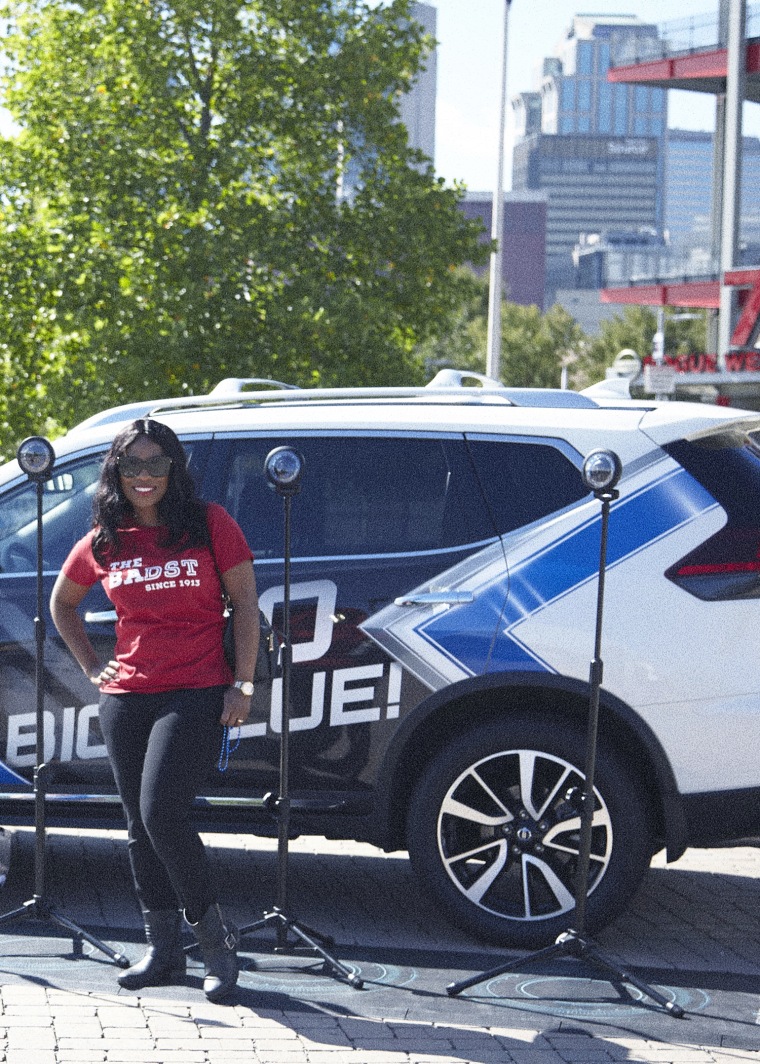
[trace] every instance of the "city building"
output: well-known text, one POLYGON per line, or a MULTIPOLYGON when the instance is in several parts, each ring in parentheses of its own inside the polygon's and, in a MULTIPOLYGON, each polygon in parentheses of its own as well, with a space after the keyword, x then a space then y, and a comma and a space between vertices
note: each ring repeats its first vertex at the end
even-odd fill
MULTIPOLYGON (((670 129, 666 139, 664 206, 664 228, 661 234, 653 230, 600 230, 594 233, 582 233, 573 253, 576 287, 586 290, 624 286, 658 277, 717 277, 718 267, 712 247, 713 173, 714 136, 710 132, 670 129)), ((742 207, 739 218, 738 267, 760 262, 760 137, 742 137, 742 207)))
MULTIPOLYGON (((411 146, 420 150, 431 160, 435 158, 435 121, 437 74, 437 54, 434 48, 427 59, 426 64, 409 93, 405 94, 400 103, 400 116, 408 131, 411 146)), ((419 2, 412 4, 412 15, 423 27, 426 34, 435 39, 437 24, 437 9, 428 3, 419 2)))
MULTIPOLYGON (((629 278, 628 285, 612 285, 601 292, 602 301, 658 307, 703 307, 712 313, 708 335, 709 352, 681 361, 653 348, 653 355, 676 370, 669 391, 760 409, 760 255, 752 262, 752 242, 742 247, 742 221, 746 225, 746 213, 756 211, 756 199, 743 193, 742 184, 747 172, 740 162, 746 140, 742 135, 742 118, 745 102, 760 103, 760 6, 751 8, 740 0, 720 0, 714 18, 703 21, 699 41, 675 32, 662 33, 658 49, 614 55, 608 76, 611 83, 706 93, 716 98, 716 136, 718 165, 710 168, 712 217, 709 249, 713 276, 704 271, 680 275, 659 273, 646 279, 629 278)), ((687 156, 682 168, 687 171, 689 164, 687 156)))
MULTIPOLYGON (((409 146, 420 151, 432 162, 435 155, 435 118, 437 79, 437 60, 436 49, 432 48, 414 83, 399 101, 399 118, 407 128, 409 146)), ((359 185, 361 169, 360 153, 366 149, 362 134, 354 131, 346 136, 346 161, 340 169, 337 187, 338 199, 351 201, 359 185)), ((411 4, 411 14, 414 20, 420 23, 425 33, 435 39, 437 23, 437 10, 429 3, 417 2, 411 4)))
POLYGON ((667 97, 665 91, 645 85, 611 84, 606 80, 613 49, 622 38, 657 38, 657 26, 630 15, 609 16, 579 15, 574 18, 555 55, 544 60, 539 92, 521 94, 512 102, 518 138, 514 147, 512 188, 516 191, 544 191, 547 195, 547 297, 551 303, 559 289, 574 288, 573 252, 583 233, 625 229, 662 231, 664 218, 664 142, 667 125, 667 97))
MULTIPOLYGON (((545 307, 546 218, 547 210, 546 195, 542 193, 513 193, 505 193, 503 220, 503 236, 502 281, 505 298, 512 302, 524 305, 537 305, 542 311, 545 307)), ((460 208, 468 219, 480 219, 483 224, 483 242, 490 241, 492 222, 493 196, 486 192, 467 191, 460 208)), ((486 267, 477 272, 487 272, 486 267)))
MULTIPOLYGON (((665 177, 665 230, 670 244, 675 248, 689 245, 709 248, 711 244, 711 220, 712 212, 714 135, 708 132, 672 129, 667 131, 665 177)), ((744 136, 742 140, 742 164, 741 171, 742 205, 739 221, 739 241, 744 247, 760 245, 760 138, 744 136)), ((755 261, 760 260, 760 254, 749 256, 755 261)))

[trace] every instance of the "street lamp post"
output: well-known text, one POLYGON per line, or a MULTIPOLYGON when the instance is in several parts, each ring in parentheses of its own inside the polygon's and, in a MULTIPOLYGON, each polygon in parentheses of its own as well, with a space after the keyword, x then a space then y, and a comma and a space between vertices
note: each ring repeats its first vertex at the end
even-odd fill
POLYGON ((725 369, 725 357, 730 347, 734 324, 735 290, 724 283, 725 273, 735 268, 738 244, 741 191, 742 113, 745 92, 746 60, 746 0, 728 0, 727 75, 724 117, 722 226, 720 249, 720 266, 721 276, 718 330, 718 360, 720 369, 725 369))
POLYGON ((510 7, 512 0, 504 0, 504 12, 500 110, 496 185, 493 196, 491 237, 496 247, 491 251, 490 270, 486 374, 493 379, 500 379, 501 334, 502 270, 503 252, 504 174, 505 128, 506 121, 507 81, 508 29, 510 7))

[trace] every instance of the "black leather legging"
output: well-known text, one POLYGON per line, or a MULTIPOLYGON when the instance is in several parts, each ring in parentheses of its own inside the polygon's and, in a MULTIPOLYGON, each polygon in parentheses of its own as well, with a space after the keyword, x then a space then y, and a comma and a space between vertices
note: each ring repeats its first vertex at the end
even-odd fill
POLYGON ((129 856, 137 895, 143 911, 183 908, 194 923, 216 899, 208 858, 202 842, 191 821, 191 807, 218 759, 223 733, 219 720, 223 706, 224 686, 153 694, 102 694, 100 702, 100 724, 127 820, 129 856))

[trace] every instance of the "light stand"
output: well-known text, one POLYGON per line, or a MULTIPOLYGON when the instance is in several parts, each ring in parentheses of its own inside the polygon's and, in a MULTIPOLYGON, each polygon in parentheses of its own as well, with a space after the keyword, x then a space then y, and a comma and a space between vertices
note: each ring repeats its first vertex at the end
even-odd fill
POLYGON ((594 654, 589 676, 590 696, 583 788, 581 798, 580 831, 572 926, 560 935, 552 945, 519 960, 504 963, 476 976, 447 985, 447 995, 454 996, 466 989, 511 970, 516 970, 526 963, 541 961, 563 954, 578 958, 584 958, 608 974, 613 981, 629 983, 677 1018, 683 1017, 684 1009, 605 957, 585 932, 589 869, 595 799, 594 795, 600 691, 602 680, 601 640, 604 590, 610 505, 619 495, 616 487, 623 469, 619 458, 613 451, 597 450, 588 455, 583 466, 584 483, 601 503, 601 533, 594 654))
POLYGON ((14 910, 0 916, 0 925, 25 916, 55 923, 72 933, 73 954, 78 957, 83 956, 82 941, 85 940, 112 959, 123 969, 131 964, 126 956, 113 950, 106 944, 52 908, 45 899, 46 844, 45 793, 50 766, 44 763, 44 645, 46 636, 43 605, 43 538, 42 505, 43 485, 50 477, 55 460, 55 454, 49 441, 42 437, 30 437, 21 443, 17 452, 18 463, 30 480, 36 484, 37 500, 37 564, 36 583, 37 597, 34 624, 36 651, 35 684, 36 692, 36 763, 34 776, 35 830, 35 880, 33 897, 14 910))
POLYGON ((300 489, 305 462, 300 453, 289 447, 277 447, 265 458, 265 472, 270 486, 284 499, 284 574, 282 664, 282 714, 280 735, 279 790, 278 796, 266 795, 265 803, 278 822, 278 872, 277 903, 256 922, 240 929, 241 937, 274 923, 276 930, 276 952, 289 952, 300 943, 317 953, 323 959, 325 972, 344 979, 357 990, 363 987, 362 979, 330 954, 326 947, 334 944, 331 939, 302 924, 288 913, 288 876, 290 815, 291 807, 289 789, 290 682, 292 659, 290 624, 291 502, 300 489), (289 942, 288 934, 295 938, 296 942, 289 942))

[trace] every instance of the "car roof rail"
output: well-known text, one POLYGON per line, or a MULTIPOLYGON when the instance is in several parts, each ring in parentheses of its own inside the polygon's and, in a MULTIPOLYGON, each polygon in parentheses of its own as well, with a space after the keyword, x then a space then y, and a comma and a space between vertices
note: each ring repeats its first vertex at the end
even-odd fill
POLYGON ((287 392, 300 389, 295 385, 284 383, 267 378, 225 378, 217 384, 208 395, 175 397, 171 398, 143 400, 108 408, 80 422, 69 431, 81 431, 102 425, 147 417, 158 411, 187 410, 204 406, 229 406, 232 400, 244 399, 253 394, 242 391, 246 385, 259 385, 265 388, 270 387, 274 393, 287 392))
POLYGON ((498 390, 503 390, 504 386, 498 380, 471 370, 460 370, 449 368, 445 368, 438 371, 425 387, 430 388, 455 387, 468 387, 465 382, 471 380, 477 382, 483 389, 498 390))
POLYGON ((276 403, 388 401, 419 400, 426 404, 438 402, 485 404, 493 403, 536 408, 594 408, 600 406, 590 396, 564 389, 522 388, 505 387, 498 380, 467 370, 443 369, 425 386, 303 388, 265 378, 226 378, 218 383, 209 394, 140 401, 110 408, 82 421, 69 431, 78 432, 106 424, 122 422, 164 413, 188 411, 205 408, 238 408, 276 403), (477 381, 477 386, 466 385, 469 380, 477 381), (253 386, 255 390, 245 390, 253 386))
POLYGON ((208 395, 212 396, 238 394, 245 388, 252 385, 275 388, 281 390, 300 390, 298 385, 285 383, 268 378, 237 378, 232 377, 224 379, 217 384, 208 395))

